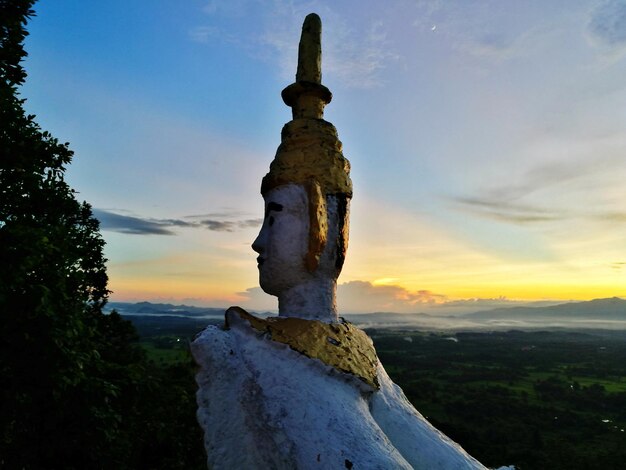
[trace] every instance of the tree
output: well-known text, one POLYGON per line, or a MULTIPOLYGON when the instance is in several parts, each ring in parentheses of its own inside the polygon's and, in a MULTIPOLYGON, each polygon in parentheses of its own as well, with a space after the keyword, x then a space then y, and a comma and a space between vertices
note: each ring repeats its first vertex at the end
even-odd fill
POLYGON ((34 116, 25 113, 18 89, 27 76, 21 62, 26 55, 23 46, 27 21, 33 14, 33 0, 0 0, 0 373, 3 383, 0 389, 0 468, 97 468, 115 464, 121 457, 120 431, 123 418, 119 412, 122 408, 120 392, 139 379, 141 354, 132 344, 134 334, 131 326, 119 317, 102 313, 108 294, 103 240, 89 204, 77 202, 76 194, 64 180, 64 172, 73 155, 68 143, 60 143, 34 121, 34 116))
POLYGON ((38 125, 34 116, 25 113, 18 89, 27 77, 21 63, 26 54, 23 43, 34 0, 0 0, 0 379, 0 468, 38 469, 43 468, 85 469, 112 468, 202 468, 204 464, 201 432, 195 421, 193 367, 191 363, 161 368, 149 363, 143 350, 137 344, 138 335, 132 324, 115 313, 102 313, 108 294, 103 240, 89 204, 77 202, 76 194, 64 180, 64 173, 73 156, 68 143, 61 143, 38 125))

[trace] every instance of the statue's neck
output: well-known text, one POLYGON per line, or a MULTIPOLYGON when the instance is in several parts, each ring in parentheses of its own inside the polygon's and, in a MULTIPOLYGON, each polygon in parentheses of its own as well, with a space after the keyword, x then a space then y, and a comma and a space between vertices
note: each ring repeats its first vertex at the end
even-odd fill
POLYGON ((326 322, 334 322, 338 321, 336 302, 336 279, 321 278, 311 280, 282 292, 278 297, 279 309, 279 316, 284 317, 295 317, 313 320, 318 320, 326 322))

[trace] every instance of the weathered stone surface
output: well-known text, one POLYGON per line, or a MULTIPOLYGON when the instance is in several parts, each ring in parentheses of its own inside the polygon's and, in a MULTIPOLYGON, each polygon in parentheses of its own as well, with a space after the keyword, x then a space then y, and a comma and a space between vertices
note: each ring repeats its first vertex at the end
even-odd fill
POLYGON ((486 469, 438 431, 412 407, 398 386, 392 383, 379 361, 377 373, 381 388, 375 390, 360 380, 297 352, 287 345, 270 339, 234 312, 231 319, 235 322, 229 331, 212 325, 202 332, 191 345, 193 355, 202 366, 198 373, 198 419, 203 428, 208 467, 214 469, 291 469, 312 470, 345 468, 346 459, 352 462, 355 469, 432 469, 444 470, 486 469))
POLYGON ((314 13, 310 13, 305 19, 303 24, 301 38, 299 46, 298 64, 296 78, 296 82, 300 81, 304 81, 316 83, 321 83, 321 57, 322 53, 321 46, 321 32, 322 26, 320 17, 314 13))
POLYGON ((266 333, 271 340, 288 345, 292 349, 310 358, 317 359, 330 366, 342 372, 354 375, 375 389, 379 389, 379 384, 376 371, 378 360, 372 341, 364 332, 348 322, 330 323, 293 317, 272 317, 265 319, 257 318, 239 307, 230 307, 226 313, 226 324, 228 328, 234 316, 249 322, 251 326, 260 332, 266 333))
POLYGON ((285 103, 292 108, 293 119, 311 118, 316 119, 322 119, 324 106, 332 100, 332 93, 321 82, 322 75, 321 70, 321 21, 318 15, 313 13, 306 17, 303 25, 301 39, 299 45, 298 64, 295 82, 284 89, 282 93, 282 97, 285 103))
POLYGON ((332 94, 328 88, 321 84, 317 83, 299 81, 292 84, 287 87, 281 92, 281 96, 285 104, 292 107, 292 115, 293 119, 309 118, 318 119, 322 119, 325 105, 331 102, 332 98, 332 94))
POLYGON ((307 184, 312 178, 318 182, 324 194, 346 194, 352 197, 352 183, 349 175, 350 169, 350 163, 342 154, 342 143, 338 140, 336 128, 328 121, 311 119, 299 119, 291 121, 284 126, 282 132, 282 141, 270 166, 270 171, 263 179, 260 193, 265 194, 270 190, 278 186, 289 183, 300 184, 307 184))

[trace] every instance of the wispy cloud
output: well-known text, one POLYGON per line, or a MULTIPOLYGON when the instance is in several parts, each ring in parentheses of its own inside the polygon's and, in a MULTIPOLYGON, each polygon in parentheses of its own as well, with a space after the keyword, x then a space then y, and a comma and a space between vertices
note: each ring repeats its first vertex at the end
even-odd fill
MULTIPOLYGON (((381 75, 390 62, 397 60, 398 56, 387 36, 381 20, 372 21, 363 28, 353 29, 349 20, 334 9, 324 8, 321 13, 323 24, 323 72, 331 75, 341 82, 344 86, 352 88, 370 88, 380 86, 382 82, 381 75)), ((260 37, 261 41, 274 50, 273 58, 280 66, 283 77, 293 77, 297 56, 297 46, 302 20, 309 11, 302 8, 288 10, 281 8, 275 10, 268 21, 268 26, 260 37)))
POLYGON ((200 26, 192 28, 188 33, 188 36, 192 41, 205 44, 210 42, 213 40, 223 40, 224 38, 222 33, 217 27, 211 26, 200 26))
MULTIPOLYGON (((203 14, 201 17, 205 18, 202 22, 203 24, 191 28, 188 32, 188 36, 192 41, 202 43, 219 42, 233 44, 245 48, 249 47, 248 38, 237 36, 231 31, 238 30, 242 28, 234 28, 231 30, 210 23, 217 23, 222 24, 219 19, 225 19, 227 24, 236 24, 252 14, 253 7, 260 2, 257 0, 232 0, 226 1, 214 0, 210 0, 200 9, 203 14)), ((251 33, 254 34, 254 28, 244 28, 251 33)))
POLYGON ((195 42, 206 43, 218 41, 232 44, 247 51, 253 57, 278 64, 281 76, 291 78, 295 75, 299 35, 303 19, 310 11, 317 11, 322 18, 324 26, 323 39, 324 48, 323 71, 330 74, 347 87, 356 88, 371 88, 382 84, 381 73, 389 63, 398 58, 387 36, 382 20, 374 19, 364 28, 355 29, 340 8, 323 4, 309 3, 303 4, 247 0, 237 0, 232 6, 230 2, 208 2, 203 9, 206 16, 205 23, 215 22, 217 18, 228 19, 229 24, 239 24, 238 31, 245 31, 245 36, 234 36, 222 27, 218 28, 213 24, 198 25, 188 32, 189 38, 195 42), (257 15, 253 22, 249 19, 252 15, 257 15), (230 5, 225 8, 222 3, 230 5))
POLYGON ((531 307, 537 307, 554 305, 564 302, 561 300, 530 301, 524 301, 509 299, 506 297, 503 296, 494 298, 481 298, 459 299, 447 301, 443 303, 434 306, 439 309, 451 312, 457 312, 464 313, 470 311, 475 311, 499 308, 518 307, 522 306, 531 307))
POLYGON ((198 226, 202 226, 210 230, 217 231, 222 231, 231 232, 242 229, 253 227, 258 227, 262 224, 262 219, 250 219, 235 221, 227 221, 211 219, 206 219, 198 222, 193 225, 198 226))
MULTIPOLYGON (((233 214, 219 213, 215 218, 204 218, 204 216, 187 216, 180 219, 166 219, 144 218, 121 214, 102 209, 93 209, 94 216, 100 221, 101 229, 111 231, 128 234, 139 235, 177 235, 171 228, 205 228, 212 231, 231 232, 247 228, 260 226, 263 219, 223 220, 224 217, 233 216, 233 214)), ((210 216, 216 214, 206 214, 210 216)))
POLYGON ((626 223, 626 212, 602 212, 595 215, 596 218, 602 221, 614 223, 626 223))
POLYGON ((467 210, 477 215, 494 220, 517 224, 525 224, 543 222, 550 222, 562 220, 564 215, 556 211, 494 199, 489 198, 467 197, 458 197, 453 199, 462 209, 467 210))
POLYGON ((626 268, 626 262, 615 262, 610 265, 613 270, 620 271, 624 268, 626 268))
POLYGON ((93 214, 100 222, 101 229, 111 231, 128 234, 141 235, 176 235, 169 227, 173 226, 162 221, 148 219, 144 219, 137 217, 119 214, 104 210, 93 208, 93 214))
POLYGON ((528 54, 529 50, 534 49, 537 43, 547 34, 546 30, 539 27, 535 27, 522 32, 514 33, 510 31, 495 31, 477 34, 464 40, 458 42, 458 49, 472 56, 502 60, 508 60, 520 56, 528 54))
POLYGON ((447 39, 452 47, 462 53, 473 57, 504 60, 528 53, 529 49, 534 48, 549 31, 547 26, 512 14, 509 8, 503 8, 499 2, 482 2, 419 0, 415 3, 416 18, 412 25, 422 32, 433 32, 447 39), (511 21, 512 15, 518 21, 511 21))
POLYGON ((202 8, 202 10, 205 14, 212 15, 220 14, 226 16, 233 17, 242 16, 246 11, 247 7, 250 2, 249 0, 230 0, 226 2, 222 0, 208 0, 202 8))
POLYGON ((609 0, 601 3, 592 11, 588 25, 588 31, 592 39, 596 44, 604 46, 622 53, 626 51, 626 2, 623 0, 609 0))
POLYGON ((390 62, 397 60, 399 56, 393 49, 384 30, 383 23, 379 21, 371 24, 365 34, 348 29, 342 29, 338 31, 336 37, 331 37, 331 45, 325 65, 329 72, 337 76, 344 85, 354 88, 370 88, 382 85, 381 73, 390 62))
POLYGON ((485 34, 475 39, 475 40, 464 43, 463 49, 473 55, 478 56, 485 56, 501 58, 508 58, 515 55, 516 47, 515 47, 517 43, 521 42, 520 38, 511 37, 501 33, 492 33, 490 34, 485 34))
POLYGON ((616 205, 609 200, 602 200, 602 191, 615 186, 613 179, 622 172, 622 164, 612 156, 591 158, 565 158, 539 163, 518 174, 505 175, 501 182, 495 183, 491 180, 472 194, 452 197, 456 208, 485 218, 513 224, 529 224, 555 222, 578 219, 592 222, 603 221, 621 222, 626 220, 626 213, 615 209, 616 205), (576 201, 584 201, 585 205, 576 204, 576 201))

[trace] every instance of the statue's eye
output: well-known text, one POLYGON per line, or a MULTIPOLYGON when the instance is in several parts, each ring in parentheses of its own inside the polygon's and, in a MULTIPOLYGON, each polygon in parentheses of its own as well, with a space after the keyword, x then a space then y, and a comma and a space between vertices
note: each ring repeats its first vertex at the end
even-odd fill
POLYGON ((274 223, 274 218, 275 217, 271 216, 269 218, 269 226, 272 226, 274 223))

